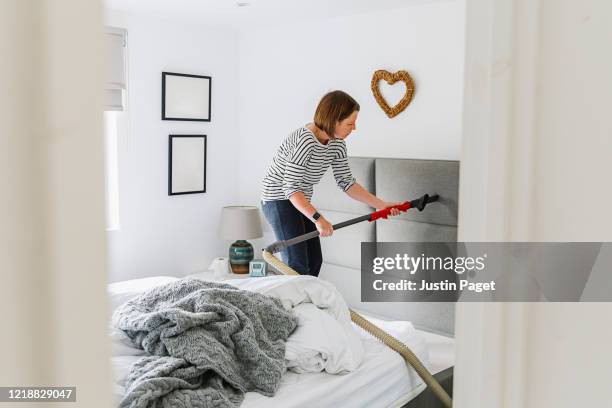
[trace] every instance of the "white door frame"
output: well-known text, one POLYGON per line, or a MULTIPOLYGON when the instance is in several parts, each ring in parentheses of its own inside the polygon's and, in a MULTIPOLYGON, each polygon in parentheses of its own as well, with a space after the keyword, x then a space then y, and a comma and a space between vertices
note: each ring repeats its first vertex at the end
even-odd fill
MULTIPOLYGON (((466 53, 463 128, 459 204, 459 223, 458 240, 463 241, 529 241, 531 220, 528 196, 532 190, 534 120, 534 109, 536 100, 538 15, 539 0, 466 0, 466 53)), ((528 305, 517 303, 458 303, 456 318, 456 359, 454 381, 454 407, 484 408, 524 406, 525 387, 524 380, 525 361, 523 357, 526 321, 528 305)))

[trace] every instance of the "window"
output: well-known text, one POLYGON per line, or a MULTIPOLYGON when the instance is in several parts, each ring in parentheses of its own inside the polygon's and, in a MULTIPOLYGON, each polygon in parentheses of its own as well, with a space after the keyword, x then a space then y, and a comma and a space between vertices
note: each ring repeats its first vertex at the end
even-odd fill
POLYGON ((116 230, 120 229, 119 209, 118 154, 118 145, 119 123, 125 113, 118 111, 105 111, 104 116, 105 157, 105 182, 106 212, 106 226, 107 230, 116 230))
POLYGON ((126 134, 124 133, 126 89, 127 91, 126 58, 127 32, 122 28, 106 27, 105 38, 107 50, 107 69, 106 78, 104 124, 105 152, 105 168, 106 226, 108 231, 120 229, 119 208, 119 139, 126 134))
POLYGON ((121 111, 124 109, 124 95, 126 88, 126 65, 125 61, 127 40, 127 33, 125 29, 110 27, 106 27, 105 39, 107 50, 107 62, 106 66, 107 70, 106 79, 106 110, 121 111))

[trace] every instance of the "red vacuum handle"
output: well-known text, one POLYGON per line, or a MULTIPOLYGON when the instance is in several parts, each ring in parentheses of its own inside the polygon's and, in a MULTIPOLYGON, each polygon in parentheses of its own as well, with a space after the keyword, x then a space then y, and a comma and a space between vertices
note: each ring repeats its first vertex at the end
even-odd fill
POLYGON ((425 194, 417 199, 411 201, 407 201, 401 204, 390 207, 371 213, 369 219, 370 222, 374 221, 381 218, 387 219, 391 212, 391 209, 395 208, 403 212, 404 212, 411 208, 415 208, 422 212, 428 203, 434 202, 439 200, 438 193, 431 196, 425 194))
POLYGON ((369 221, 371 222, 381 218, 387 219, 391 212, 391 209, 395 208, 403 212, 407 211, 411 206, 411 203, 408 201, 404 202, 404 203, 386 208, 372 213, 370 215, 369 221))

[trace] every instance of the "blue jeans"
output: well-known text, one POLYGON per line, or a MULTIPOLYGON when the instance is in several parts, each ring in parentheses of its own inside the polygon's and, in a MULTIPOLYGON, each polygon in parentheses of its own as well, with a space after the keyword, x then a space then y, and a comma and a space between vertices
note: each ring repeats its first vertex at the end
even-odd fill
MULTIPOLYGON (((271 226, 273 230, 277 240, 286 240, 316 230, 315 224, 296 209, 289 200, 262 201, 262 208, 265 218, 271 226)), ((322 263, 322 254, 319 236, 291 246, 282 251, 281 255, 283 262, 302 275, 307 275, 318 276, 322 263)))

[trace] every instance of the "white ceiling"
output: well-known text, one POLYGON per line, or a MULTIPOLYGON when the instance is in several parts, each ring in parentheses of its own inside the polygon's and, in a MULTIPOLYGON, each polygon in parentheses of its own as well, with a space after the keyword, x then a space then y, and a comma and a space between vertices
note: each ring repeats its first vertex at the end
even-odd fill
POLYGON ((240 29, 280 24, 298 20, 311 20, 399 8, 419 4, 431 3, 444 0, 103 0, 107 9, 176 20, 216 27, 240 30, 240 29), (238 2, 249 3, 248 7, 237 7, 238 2))

